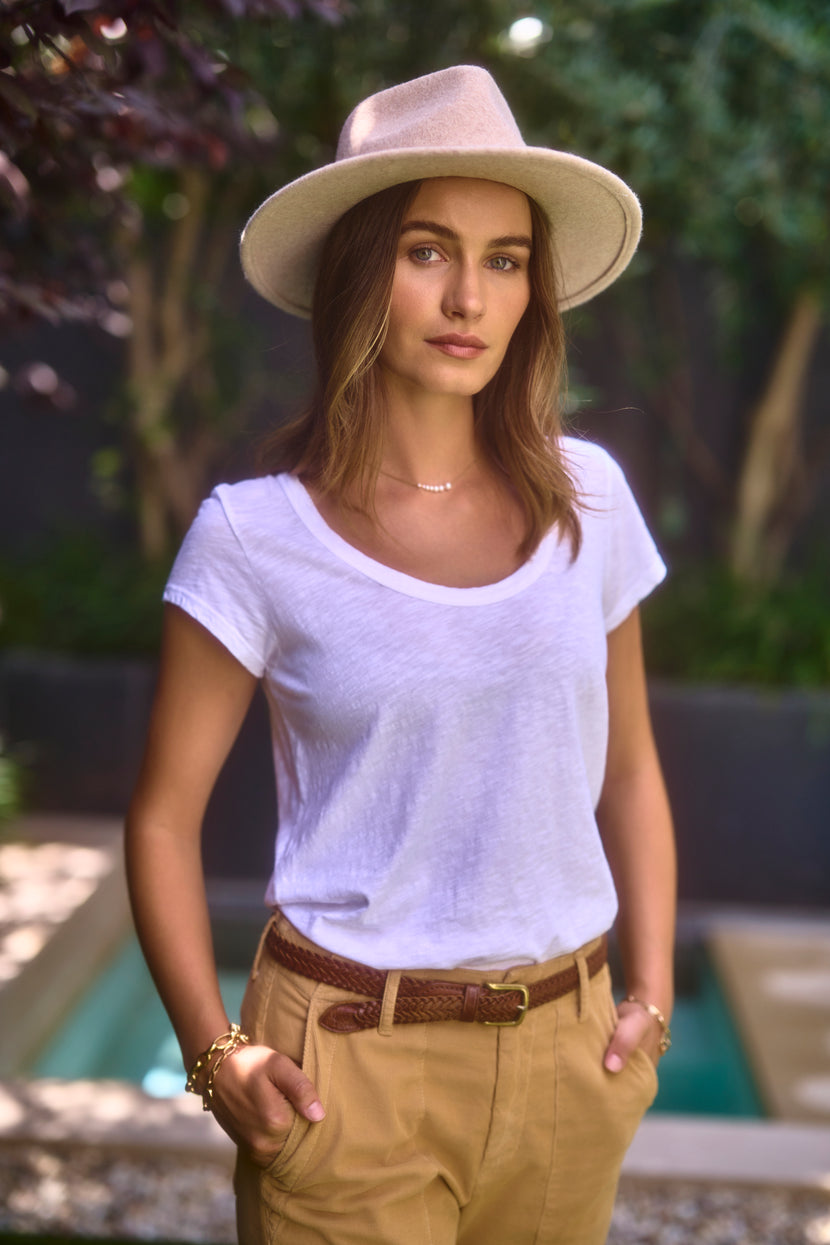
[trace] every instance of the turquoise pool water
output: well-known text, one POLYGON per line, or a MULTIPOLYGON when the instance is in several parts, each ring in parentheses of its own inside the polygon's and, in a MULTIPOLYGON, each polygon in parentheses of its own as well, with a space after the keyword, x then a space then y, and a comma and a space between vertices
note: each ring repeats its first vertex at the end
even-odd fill
MULTIPOLYGON (((185 1082, 177 1044, 136 942, 131 938, 85 993, 63 1025, 37 1057, 29 1070, 31 1076, 92 1079, 113 1078, 139 1083, 150 1094, 163 1098, 183 1091, 185 1082)), ((660 1090, 652 1111, 759 1117, 763 1110, 723 996, 703 949, 697 945, 681 948, 678 955, 678 997, 672 1024, 674 1046, 660 1066, 660 1090)), ((231 967, 219 975, 228 1015, 237 1017, 247 978, 246 970, 231 967)), ((248 957, 230 956, 231 962, 245 963, 248 957)))

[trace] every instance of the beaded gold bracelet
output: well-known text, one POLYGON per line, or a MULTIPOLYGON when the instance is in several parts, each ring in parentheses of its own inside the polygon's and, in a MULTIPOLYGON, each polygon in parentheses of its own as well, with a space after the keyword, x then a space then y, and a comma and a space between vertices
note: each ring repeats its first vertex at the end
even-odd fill
POLYGON ((230 1031, 217 1037, 208 1049, 198 1056, 187 1075, 186 1092, 202 1095, 203 1111, 210 1111, 214 1092, 215 1077, 225 1060, 242 1046, 250 1042, 248 1035, 244 1034, 238 1024, 233 1021, 230 1031), (200 1089, 197 1084, 197 1078, 206 1066, 209 1069, 204 1087, 200 1089))
POLYGON ((657 1022, 661 1029, 661 1036, 659 1042, 659 1049, 661 1054, 665 1054, 672 1045, 671 1032, 669 1025, 661 1011, 654 1004, 646 1002, 633 995, 627 995, 625 1001, 636 1004, 646 1010, 657 1022))

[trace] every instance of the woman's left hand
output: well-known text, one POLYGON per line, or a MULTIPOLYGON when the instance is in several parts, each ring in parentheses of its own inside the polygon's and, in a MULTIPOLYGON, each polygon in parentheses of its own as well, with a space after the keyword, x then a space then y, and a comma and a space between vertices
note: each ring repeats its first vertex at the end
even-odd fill
POLYGON ((642 1047, 656 1066, 661 1056, 659 1046, 661 1033, 660 1028, 653 1016, 637 1003, 624 1001, 619 1004, 617 1024, 604 1056, 604 1066, 609 1072, 618 1073, 624 1068, 632 1052, 638 1047, 642 1047))

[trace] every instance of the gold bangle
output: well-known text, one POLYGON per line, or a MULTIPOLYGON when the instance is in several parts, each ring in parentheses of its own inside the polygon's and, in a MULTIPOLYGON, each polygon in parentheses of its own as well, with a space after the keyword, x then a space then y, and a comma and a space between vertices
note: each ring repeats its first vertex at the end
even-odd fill
POLYGON ((237 1023, 233 1022, 229 1032, 220 1034, 206 1051, 199 1055, 189 1071, 185 1087, 187 1092, 202 1095, 203 1111, 210 1111, 214 1092, 215 1077, 225 1060, 243 1045, 248 1044, 250 1040, 237 1023), (209 1070, 204 1087, 200 1089, 197 1084, 197 1078, 206 1066, 209 1070))
POLYGON ((661 1029, 661 1036, 659 1042, 659 1049, 661 1054, 665 1054, 672 1045, 671 1030, 663 1014, 656 1005, 644 1001, 633 995, 627 995, 624 1001, 636 1004, 646 1010, 657 1022, 661 1029))

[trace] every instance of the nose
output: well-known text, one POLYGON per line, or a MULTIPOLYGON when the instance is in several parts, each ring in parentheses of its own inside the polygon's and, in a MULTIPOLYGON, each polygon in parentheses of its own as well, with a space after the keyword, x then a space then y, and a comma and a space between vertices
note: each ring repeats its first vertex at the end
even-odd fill
POLYGON ((485 308, 482 274, 476 264, 463 262, 451 264, 444 293, 443 306, 444 313, 450 318, 476 320, 483 315, 485 308))

